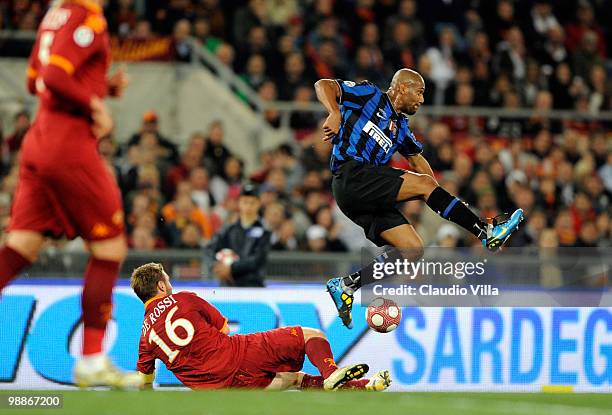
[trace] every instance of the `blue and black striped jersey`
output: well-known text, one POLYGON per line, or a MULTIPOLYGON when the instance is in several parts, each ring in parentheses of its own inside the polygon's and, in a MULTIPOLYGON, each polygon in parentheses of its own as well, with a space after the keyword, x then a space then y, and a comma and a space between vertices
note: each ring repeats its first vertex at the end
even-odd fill
POLYGON ((394 110, 387 94, 368 81, 358 83, 336 79, 341 91, 339 101, 342 119, 339 131, 333 141, 333 149, 330 165, 333 173, 343 161, 354 160, 365 164, 380 165, 386 165, 396 151, 405 156, 411 156, 422 152, 422 144, 418 141, 409 127, 407 117, 403 114, 399 114, 394 110))

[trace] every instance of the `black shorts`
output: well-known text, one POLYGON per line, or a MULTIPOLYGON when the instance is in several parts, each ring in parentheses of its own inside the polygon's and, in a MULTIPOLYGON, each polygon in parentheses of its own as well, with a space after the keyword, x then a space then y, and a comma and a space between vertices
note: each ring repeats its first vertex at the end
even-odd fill
POLYGON ((409 222, 402 214, 397 207, 397 195, 403 182, 402 176, 405 171, 386 166, 377 166, 360 163, 356 161, 349 161, 342 164, 333 176, 332 183, 332 191, 336 201, 342 212, 355 223, 363 228, 367 238, 380 247, 389 244, 379 236, 384 231, 409 222))

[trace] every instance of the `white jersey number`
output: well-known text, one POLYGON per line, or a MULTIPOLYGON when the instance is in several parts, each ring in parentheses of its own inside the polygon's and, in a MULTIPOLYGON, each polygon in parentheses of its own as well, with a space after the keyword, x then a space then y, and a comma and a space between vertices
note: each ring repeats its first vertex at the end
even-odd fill
MULTIPOLYGON (((188 320, 184 318, 179 318, 172 322, 172 318, 178 309, 177 305, 168 312, 165 321, 165 330, 168 337, 176 346, 186 346, 192 341, 195 330, 193 324, 188 320), (181 327, 186 331, 186 336, 182 339, 176 332, 177 327, 181 327)), ((169 362, 172 363, 179 353, 179 350, 175 350, 165 343, 163 339, 156 333, 154 329, 151 329, 148 339, 149 343, 156 343, 168 357, 169 362)))

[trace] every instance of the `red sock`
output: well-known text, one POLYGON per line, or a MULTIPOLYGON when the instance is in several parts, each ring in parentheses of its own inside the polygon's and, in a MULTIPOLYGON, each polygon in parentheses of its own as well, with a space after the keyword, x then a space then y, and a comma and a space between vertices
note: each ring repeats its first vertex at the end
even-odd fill
POLYGON ((15 250, 7 246, 3 246, 0 250, 0 291, 17 275, 24 269, 31 265, 30 261, 15 250))
POLYGON ((108 320, 110 319, 112 311, 112 291, 120 266, 120 262, 97 259, 92 257, 89 261, 85 274, 85 278, 82 299, 82 309, 84 330, 83 341, 83 355, 88 355, 102 352, 102 344, 108 320))
POLYGON ((306 374, 304 374, 300 385, 300 389, 321 389, 323 388, 323 384, 324 378, 321 376, 314 376, 306 374))
POLYGON ((365 389, 366 386, 369 381, 369 379, 359 379, 361 380, 356 380, 350 381, 344 384, 340 389, 366 390, 365 389))
POLYGON ((328 377, 338 368, 333 358, 333 355, 328 341, 321 337, 315 337, 308 340, 305 345, 306 354, 313 365, 317 367, 319 371, 324 378, 328 377))

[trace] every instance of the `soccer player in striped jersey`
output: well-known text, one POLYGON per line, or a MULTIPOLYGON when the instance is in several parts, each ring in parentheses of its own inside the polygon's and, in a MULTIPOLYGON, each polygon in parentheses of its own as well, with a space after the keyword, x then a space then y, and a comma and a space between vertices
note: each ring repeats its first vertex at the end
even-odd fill
MULTIPOLYGON (((415 114, 424 101, 425 82, 417 71, 404 68, 396 72, 386 93, 368 81, 356 83, 351 81, 321 79, 315 83, 316 96, 330 113, 323 125, 324 140, 332 140, 333 148, 330 166, 333 174, 332 189, 335 199, 343 213, 363 229, 368 239, 380 246, 389 245, 402 250, 402 255, 416 261, 423 255, 423 242, 413 227, 397 208, 397 203, 417 199, 424 200, 428 206, 444 218, 457 224, 472 233, 491 251, 496 251, 505 243, 523 219, 523 211, 519 208, 504 222, 491 224, 476 215, 458 198, 450 194, 438 184, 427 160, 421 155, 422 146, 411 131, 407 115, 415 114), (393 168, 387 165, 396 151, 408 159, 414 171, 407 171, 393 168)), ((383 254, 367 267, 344 278, 332 278, 327 283, 327 288, 346 327, 352 328, 351 312, 354 292, 361 287, 362 277, 370 275, 374 262, 387 260, 387 254, 383 254)))

